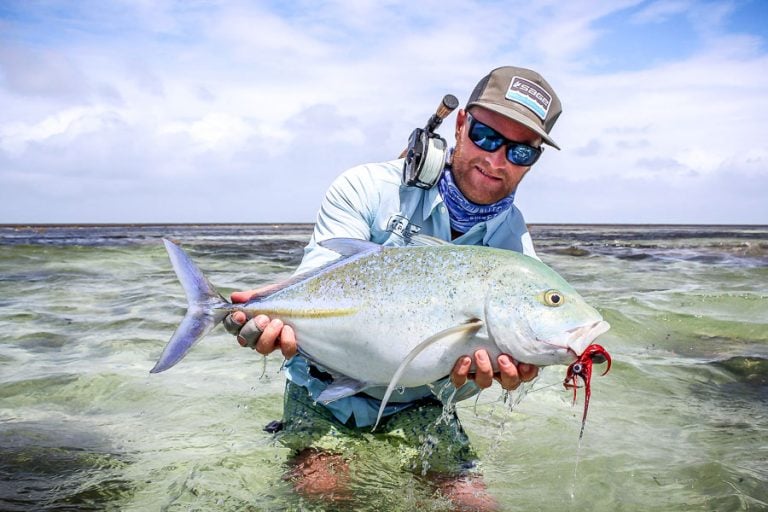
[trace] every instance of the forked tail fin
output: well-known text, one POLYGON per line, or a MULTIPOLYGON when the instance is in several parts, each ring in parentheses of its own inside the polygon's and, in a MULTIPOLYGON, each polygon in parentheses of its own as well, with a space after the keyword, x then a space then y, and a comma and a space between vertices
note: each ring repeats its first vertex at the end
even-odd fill
POLYGON ((182 321, 165 347, 160 357, 149 373, 158 373, 169 369, 181 360, 196 342, 203 338, 207 334, 233 310, 231 304, 219 294, 182 248, 167 239, 163 239, 167 251, 176 274, 185 291, 188 303, 188 309, 182 321))

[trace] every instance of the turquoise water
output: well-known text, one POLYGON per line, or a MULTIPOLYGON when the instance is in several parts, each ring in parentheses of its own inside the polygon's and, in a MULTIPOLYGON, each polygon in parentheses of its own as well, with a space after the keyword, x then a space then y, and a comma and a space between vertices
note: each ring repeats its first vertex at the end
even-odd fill
MULTIPOLYGON (((279 356, 263 358, 238 346, 223 330, 216 330, 172 370, 155 376, 148 373, 185 310, 184 298, 160 242, 161 235, 179 239, 224 294, 288 277, 299 261, 312 226, 222 226, 0 227, 0 510, 450 510, 450 505, 417 477, 397 470, 397 455, 364 446, 352 464, 352 504, 311 503, 297 496, 283 477, 287 451, 273 443, 261 426, 281 416, 283 376, 279 356)), ((460 416, 481 458, 485 483, 504 510, 768 510, 768 227, 680 226, 531 226, 541 258, 568 279, 614 326, 601 340, 615 360, 609 375, 593 377, 590 413, 581 447, 578 440, 582 408, 562 386, 565 367, 547 367, 510 412, 497 386, 458 406, 460 416)))

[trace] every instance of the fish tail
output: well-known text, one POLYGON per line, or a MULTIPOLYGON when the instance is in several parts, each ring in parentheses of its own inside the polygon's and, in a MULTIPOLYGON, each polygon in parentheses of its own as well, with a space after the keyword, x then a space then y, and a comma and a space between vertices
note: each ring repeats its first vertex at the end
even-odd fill
POLYGON ((186 314, 162 352, 160 357, 149 373, 158 373, 169 369, 181 360, 196 342, 203 338, 233 310, 232 304, 222 297, 181 247, 167 239, 163 240, 175 272, 185 291, 188 303, 188 308, 186 314))

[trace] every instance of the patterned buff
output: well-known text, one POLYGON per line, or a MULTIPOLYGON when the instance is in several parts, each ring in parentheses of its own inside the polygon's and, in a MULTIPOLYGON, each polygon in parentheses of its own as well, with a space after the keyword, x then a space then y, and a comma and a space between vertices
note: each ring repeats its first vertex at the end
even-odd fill
POLYGON ((458 232, 465 233, 475 224, 489 220, 512 206, 514 199, 514 193, 495 203, 487 205, 478 205, 468 200, 462 193, 456 185, 451 174, 450 167, 446 166, 438 183, 440 193, 448 209, 451 227, 458 232))

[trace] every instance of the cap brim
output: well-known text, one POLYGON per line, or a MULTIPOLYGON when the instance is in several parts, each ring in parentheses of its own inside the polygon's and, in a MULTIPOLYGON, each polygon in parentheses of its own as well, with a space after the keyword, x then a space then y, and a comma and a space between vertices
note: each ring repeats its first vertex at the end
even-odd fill
POLYGON ((473 106, 478 106, 495 112, 523 125, 541 136, 545 143, 559 150, 561 149, 549 135, 539 126, 533 121, 519 111, 491 103, 481 102, 470 102, 466 108, 468 109, 473 106))

